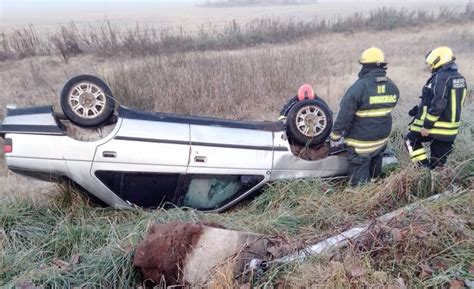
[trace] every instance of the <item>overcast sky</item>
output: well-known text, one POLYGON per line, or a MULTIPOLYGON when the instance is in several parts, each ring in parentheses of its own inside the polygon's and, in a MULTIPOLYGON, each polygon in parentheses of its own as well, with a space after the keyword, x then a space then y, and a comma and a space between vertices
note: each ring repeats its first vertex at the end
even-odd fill
MULTIPOLYGON (((113 5, 138 5, 146 3, 148 5, 174 6, 187 5, 204 2, 201 0, 177 0, 173 1, 167 0, 0 0, 0 8, 4 13, 19 12, 16 10, 29 9, 51 9, 69 7, 89 5, 93 5, 97 7, 113 5)), ((394 3, 423 2, 447 2, 462 2, 464 1, 454 0, 447 1, 441 0, 367 0, 363 1, 357 0, 320 0, 319 3, 327 3, 334 2, 338 3, 345 2, 349 3, 366 2, 390 2, 394 3)))
MULTIPOLYGON (((49 15, 52 13, 70 13, 76 9, 81 12, 91 10, 95 10, 96 12, 107 13, 108 10, 117 9, 126 9, 129 7, 135 7, 140 6, 153 8, 160 7, 170 7, 191 6, 202 1, 198 0, 179 0, 175 1, 165 0, 0 0, 0 20, 5 19, 9 19, 19 17, 23 15, 27 17, 31 15, 36 18, 40 17, 42 13, 49 15)), ((74 19, 74 14, 70 16, 74 19)))
POLYGON ((0 6, 7 10, 14 8, 27 8, 31 7, 44 8, 53 8, 58 5, 63 7, 66 6, 96 5, 99 6, 103 5, 120 4, 140 4, 145 3, 149 4, 170 5, 179 5, 186 4, 199 3, 201 0, 179 0, 175 1, 165 0, 0 0, 0 6))

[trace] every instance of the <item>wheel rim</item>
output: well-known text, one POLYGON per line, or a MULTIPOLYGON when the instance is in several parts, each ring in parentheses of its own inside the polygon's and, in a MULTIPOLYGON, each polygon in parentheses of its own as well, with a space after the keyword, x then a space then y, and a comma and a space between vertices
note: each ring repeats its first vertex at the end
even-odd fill
POLYGON ((96 117, 100 115, 105 111, 107 99, 105 94, 103 90, 98 86, 92 83, 88 82, 81 82, 74 86, 70 91, 68 97, 68 101, 69 105, 74 113, 78 116, 82 118, 91 119, 96 117))
POLYGON ((308 137, 315 137, 321 134, 327 125, 327 118, 325 113, 317 106, 313 105, 309 105, 304 107, 299 110, 296 116, 295 123, 296 121, 296 126, 299 132, 308 137))

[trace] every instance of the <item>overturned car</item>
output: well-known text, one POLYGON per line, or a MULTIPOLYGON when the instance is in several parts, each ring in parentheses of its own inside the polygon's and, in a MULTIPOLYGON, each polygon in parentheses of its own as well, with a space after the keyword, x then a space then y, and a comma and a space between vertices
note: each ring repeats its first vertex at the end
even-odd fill
MULTIPOLYGON (((292 107, 286 125, 281 122, 252 122, 162 113, 144 112, 116 105, 110 89, 105 82, 91 75, 80 75, 69 80, 62 89, 60 101, 62 112, 56 113, 50 105, 28 108, 8 108, 3 122, 0 126, 0 136, 4 138, 4 150, 6 163, 9 169, 20 174, 48 181, 68 180, 79 186, 96 202, 118 208, 126 208, 134 205, 149 208, 167 205, 195 208, 206 211, 220 212, 238 203, 269 182, 277 180, 316 177, 326 178, 345 176, 348 163, 344 154, 329 155, 325 141, 332 127, 332 113, 322 99, 302 101, 292 107), (303 140, 312 147, 316 154, 308 154, 303 140), (96 137, 81 137, 79 132, 83 132, 96 137)), ((391 155, 387 155, 387 162, 395 158, 391 155)))

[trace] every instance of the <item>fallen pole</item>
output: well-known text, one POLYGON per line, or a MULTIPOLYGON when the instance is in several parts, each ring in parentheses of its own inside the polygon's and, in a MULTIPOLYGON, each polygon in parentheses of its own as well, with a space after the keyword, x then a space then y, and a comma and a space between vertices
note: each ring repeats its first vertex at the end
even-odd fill
MULTIPOLYGON (((276 263, 286 263, 299 260, 303 260, 308 257, 329 252, 332 250, 346 246, 349 242, 349 241, 366 233, 370 226, 370 222, 366 224, 352 228, 341 233, 305 248, 295 253, 278 258, 270 261, 266 261, 262 259, 252 259, 249 264, 249 269, 264 269, 270 265, 276 263)), ((453 189, 453 190, 434 195, 428 198, 411 204, 376 218, 377 221, 385 224, 389 222, 394 218, 404 213, 412 211, 420 207, 425 202, 432 202, 444 197, 457 194, 459 191, 453 189)))

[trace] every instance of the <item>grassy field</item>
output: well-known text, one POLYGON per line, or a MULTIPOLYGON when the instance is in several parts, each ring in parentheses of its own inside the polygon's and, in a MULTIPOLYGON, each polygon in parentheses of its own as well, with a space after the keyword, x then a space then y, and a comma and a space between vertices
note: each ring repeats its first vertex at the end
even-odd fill
MULTIPOLYGON (((389 63, 388 75, 400 86, 401 101, 394 114, 396 119, 391 144, 402 162, 400 167, 379 181, 358 189, 346 188, 345 183, 316 180, 280 182, 267 186, 258 198, 223 214, 205 214, 192 210, 120 211, 92 207, 68 188, 59 188, 25 179, 3 169, 0 174, 0 287, 33 284, 45 287, 123 287, 140 285, 138 273, 131 265, 134 247, 145 235, 146 229, 151 223, 178 220, 197 222, 218 222, 229 228, 282 236, 295 241, 314 242, 435 193, 451 190, 458 193, 401 216, 386 226, 374 223, 369 236, 330 256, 319 256, 299 263, 273 268, 264 274, 255 277, 253 285, 259 287, 307 287, 352 288, 356 287, 411 288, 432 287, 445 288, 473 280, 474 208, 474 150, 472 144, 474 130, 473 101, 468 99, 463 112, 463 122, 454 152, 446 169, 431 173, 412 167, 402 146, 402 137, 410 120, 406 111, 417 103, 421 88, 429 74, 424 67, 423 58, 427 51, 439 45, 449 45, 455 51, 460 70, 470 84, 474 82, 474 27, 472 20, 456 23, 448 22, 378 31, 366 31, 326 32, 283 43, 265 43, 250 47, 140 56, 121 54, 105 56, 97 53, 84 53, 69 59, 67 64, 58 53, 0 61, 0 108, 11 102, 23 106, 58 103, 58 93, 63 83, 71 76, 82 73, 90 73, 106 78, 120 103, 143 109, 239 119, 274 120, 284 102, 304 83, 310 83, 335 111, 345 90, 356 78, 359 67, 357 60, 360 53, 369 46, 377 46, 385 50, 389 63)), ((217 279, 215 288, 238 286, 226 279, 217 279)))
POLYGON ((12 102, 21 106, 57 103, 59 89, 69 77, 81 73, 89 73, 98 75, 108 80, 118 100, 127 105, 145 109, 183 113, 211 115, 223 117, 273 120, 287 97, 292 96, 302 83, 310 83, 334 110, 345 90, 356 78, 359 67, 357 60, 361 51, 372 45, 385 49, 389 65, 388 75, 399 85, 401 92, 401 104, 398 109, 405 119, 406 107, 417 103, 421 88, 429 74, 425 69, 423 57, 431 48, 448 43, 456 53, 461 71, 470 83, 474 78, 474 72, 469 68, 474 65, 472 56, 474 44, 473 24, 469 22, 453 25, 432 25, 421 28, 406 28, 390 31, 347 33, 326 33, 319 36, 289 44, 278 45, 264 44, 252 48, 218 51, 190 52, 182 54, 143 57, 83 55, 71 58, 67 65, 59 55, 30 57, 19 60, 8 60, 0 63, 0 80, 3 88, 0 92, 0 107, 12 102))

